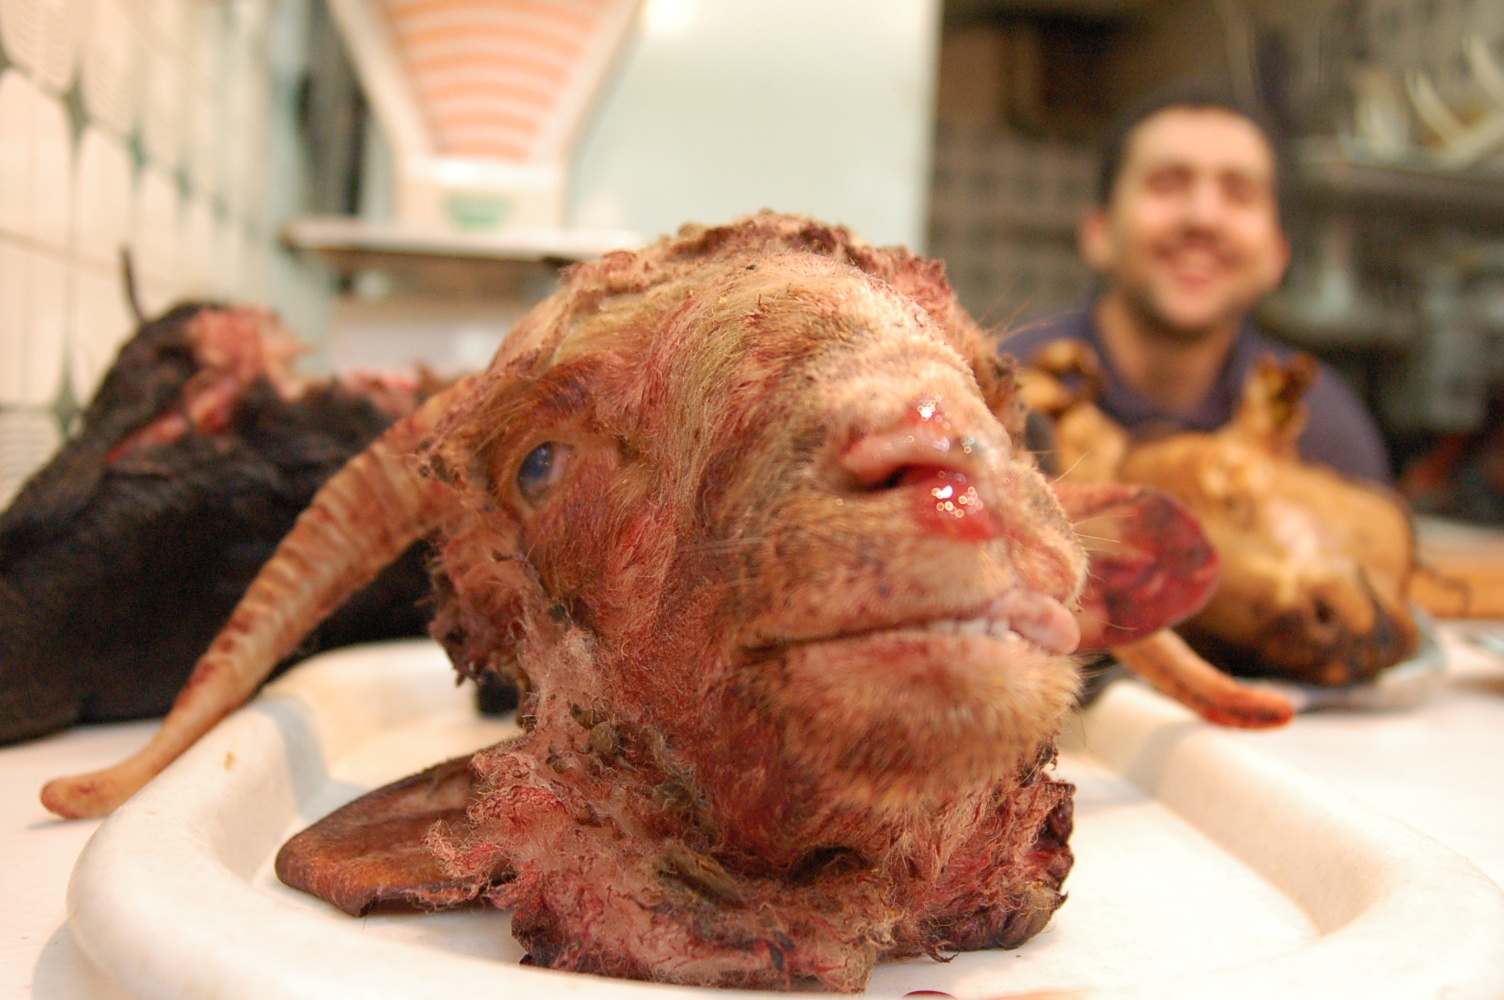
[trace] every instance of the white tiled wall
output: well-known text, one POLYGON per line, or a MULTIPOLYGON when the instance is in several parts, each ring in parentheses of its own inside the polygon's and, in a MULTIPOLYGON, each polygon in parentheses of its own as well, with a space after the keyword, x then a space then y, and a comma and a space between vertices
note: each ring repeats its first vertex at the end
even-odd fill
POLYGON ((274 234, 268 206, 268 133, 272 89, 267 53, 268 17, 277 0, 0 0, 0 507, 57 445, 70 401, 87 401, 133 323, 122 286, 120 247, 132 250, 143 308, 151 314, 185 297, 266 299, 274 234))

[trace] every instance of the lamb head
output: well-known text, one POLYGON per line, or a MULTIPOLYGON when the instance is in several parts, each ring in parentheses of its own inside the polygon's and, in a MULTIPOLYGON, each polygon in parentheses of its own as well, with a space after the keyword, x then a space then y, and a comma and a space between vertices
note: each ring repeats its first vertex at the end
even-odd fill
POLYGON ((722 228, 689 227, 643 251, 581 265, 510 334, 489 369, 430 401, 330 481, 257 581, 199 667, 157 742, 116 770, 51 784, 43 799, 64 815, 107 810, 247 694, 263 664, 416 537, 432 537, 437 604, 433 632, 462 673, 510 676, 522 691, 518 738, 373 793, 316 825, 283 848, 278 872, 351 912, 394 898, 434 907, 482 897, 514 911, 513 930, 536 965, 670 982, 784 989, 810 980, 843 991, 860 989, 878 959, 1022 943, 1051 917, 1070 866, 1071 788, 1050 776, 1056 731, 1075 694, 1078 644, 1141 636, 1198 609, 1213 587, 1217 563, 1193 519, 1160 492, 1132 486, 1053 490, 1024 451, 1012 369, 955 303, 939 265, 805 219, 762 214, 722 228), (1070 514, 1121 543, 1088 558, 1070 514))

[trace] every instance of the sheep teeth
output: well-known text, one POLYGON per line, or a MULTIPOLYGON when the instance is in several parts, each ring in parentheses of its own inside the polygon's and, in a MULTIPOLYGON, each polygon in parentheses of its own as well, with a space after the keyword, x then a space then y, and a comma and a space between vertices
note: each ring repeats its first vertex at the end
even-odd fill
POLYGON ((987 631, 990 636, 1001 639, 1006 637, 1012 633, 1011 623, 1008 619, 1002 618, 996 618, 988 621, 988 627, 987 631))
POLYGON ((979 617, 965 620, 949 619, 937 619, 928 621, 924 627, 926 631, 938 634, 985 635, 995 638, 1002 639, 1012 634, 1011 623, 1007 618, 996 618, 979 617))

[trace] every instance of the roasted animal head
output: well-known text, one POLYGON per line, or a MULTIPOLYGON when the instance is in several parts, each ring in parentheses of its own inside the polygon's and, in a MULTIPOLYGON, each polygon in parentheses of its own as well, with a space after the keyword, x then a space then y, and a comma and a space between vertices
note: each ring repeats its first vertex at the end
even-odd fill
MULTIPOLYGON (((1053 912, 1068 864, 1069 789, 1043 776, 1058 725, 1075 692, 1077 643, 1138 637, 1201 606, 1215 577, 1215 560, 1193 520, 1157 491, 1108 485, 1056 492, 1015 445, 1022 423, 1011 368, 954 302, 939 266, 804 219, 765 215, 716 229, 690 227, 644 251, 580 266, 509 337, 489 369, 428 404, 330 482, 237 609, 154 746, 116 771, 49 785, 43 800, 65 815, 105 810, 249 691, 260 665, 419 533, 435 538, 436 636, 463 673, 505 673, 522 688, 522 737, 461 767, 376 800, 377 809, 446 820, 400 855, 430 859, 395 879, 428 880, 437 856, 451 888, 515 908, 514 929, 540 964, 686 982, 779 985, 809 975, 842 989, 858 989, 877 957, 1022 942, 1053 912), (1117 543, 1089 560, 1074 526, 1117 543), (853 908, 836 924, 817 915, 835 905, 853 908)), ((326 837, 283 866, 352 910, 375 897, 327 873, 326 837)))
POLYGON ((1174 495, 1196 514, 1222 559, 1221 583, 1207 608, 1179 629, 1197 650, 1215 662, 1240 674, 1272 674, 1309 683, 1331 685, 1371 679, 1412 652, 1418 636, 1404 596, 1414 565, 1414 536, 1407 507, 1397 495, 1301 460, 1295 444, 1308 419, 1302 398, 1319 373, 1312 358, 1301 354, 1285 365, 1267 359, 1251 379, 1233 422, 1214 433, 1183 432, 1136 442, 1089 403, 1095 360, 1084 345, 1063 342, 1040 361, 1050 377, 1031 386, 1032 399, 1057 415, 1062 442, 1062 465, 1078 476, 1150 485, 1174 495), (1064 391, 1061 378, 1077 386, 1064 391))
POLYGON ((1317 374, 1313 359, 1302 355, 1285 367, 1266 360, 1251 379, 1234 422, 1214 435, 1185 434, 1138 446, 1124 459, 1122 478, 1171 491, 1197 514, 1223 560, 1222 582, 1208 607, 1181 628, 1189 641, 1206 655, 1246 673, 1271 673, 1324 686, 1368 680, 1413 652, 1418 634, 1404 597, 1416 554, 1408 509, 1397 495, 1300 460, 1294 444, 1307 419, 1301 398, 1317 374))

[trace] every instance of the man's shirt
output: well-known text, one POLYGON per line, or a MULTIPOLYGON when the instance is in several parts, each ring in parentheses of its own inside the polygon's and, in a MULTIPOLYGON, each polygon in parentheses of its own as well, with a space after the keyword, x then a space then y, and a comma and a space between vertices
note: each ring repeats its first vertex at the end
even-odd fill
MULTIPOLYGON (((1188 414, 1174 414, 1161 408, 1131 388, 1114 366, 1089 308, 1034 322, 1007 335, 1000 348, 1026 365, 1045 344, 1066 338, 1082 341, 1094 349, 1102 364, 1103 388, 1095 403, 1133 435, 1169 430, 1212 431, 1228 423, 1236 412, 1248 379, 1261 359, 1270 355, 1284 362, 1296 353, 1244 322, 1221 374, 1201 403, 1188 414)), ((1387 449, 1375 421, 1344 379, 1326 364, 1320 364, 1320 376, 1305 398, 1310 420, 1296 444, 1303 459, 1331 467, 1351 477, 1389 484, 1393 479, 1387 449)))

